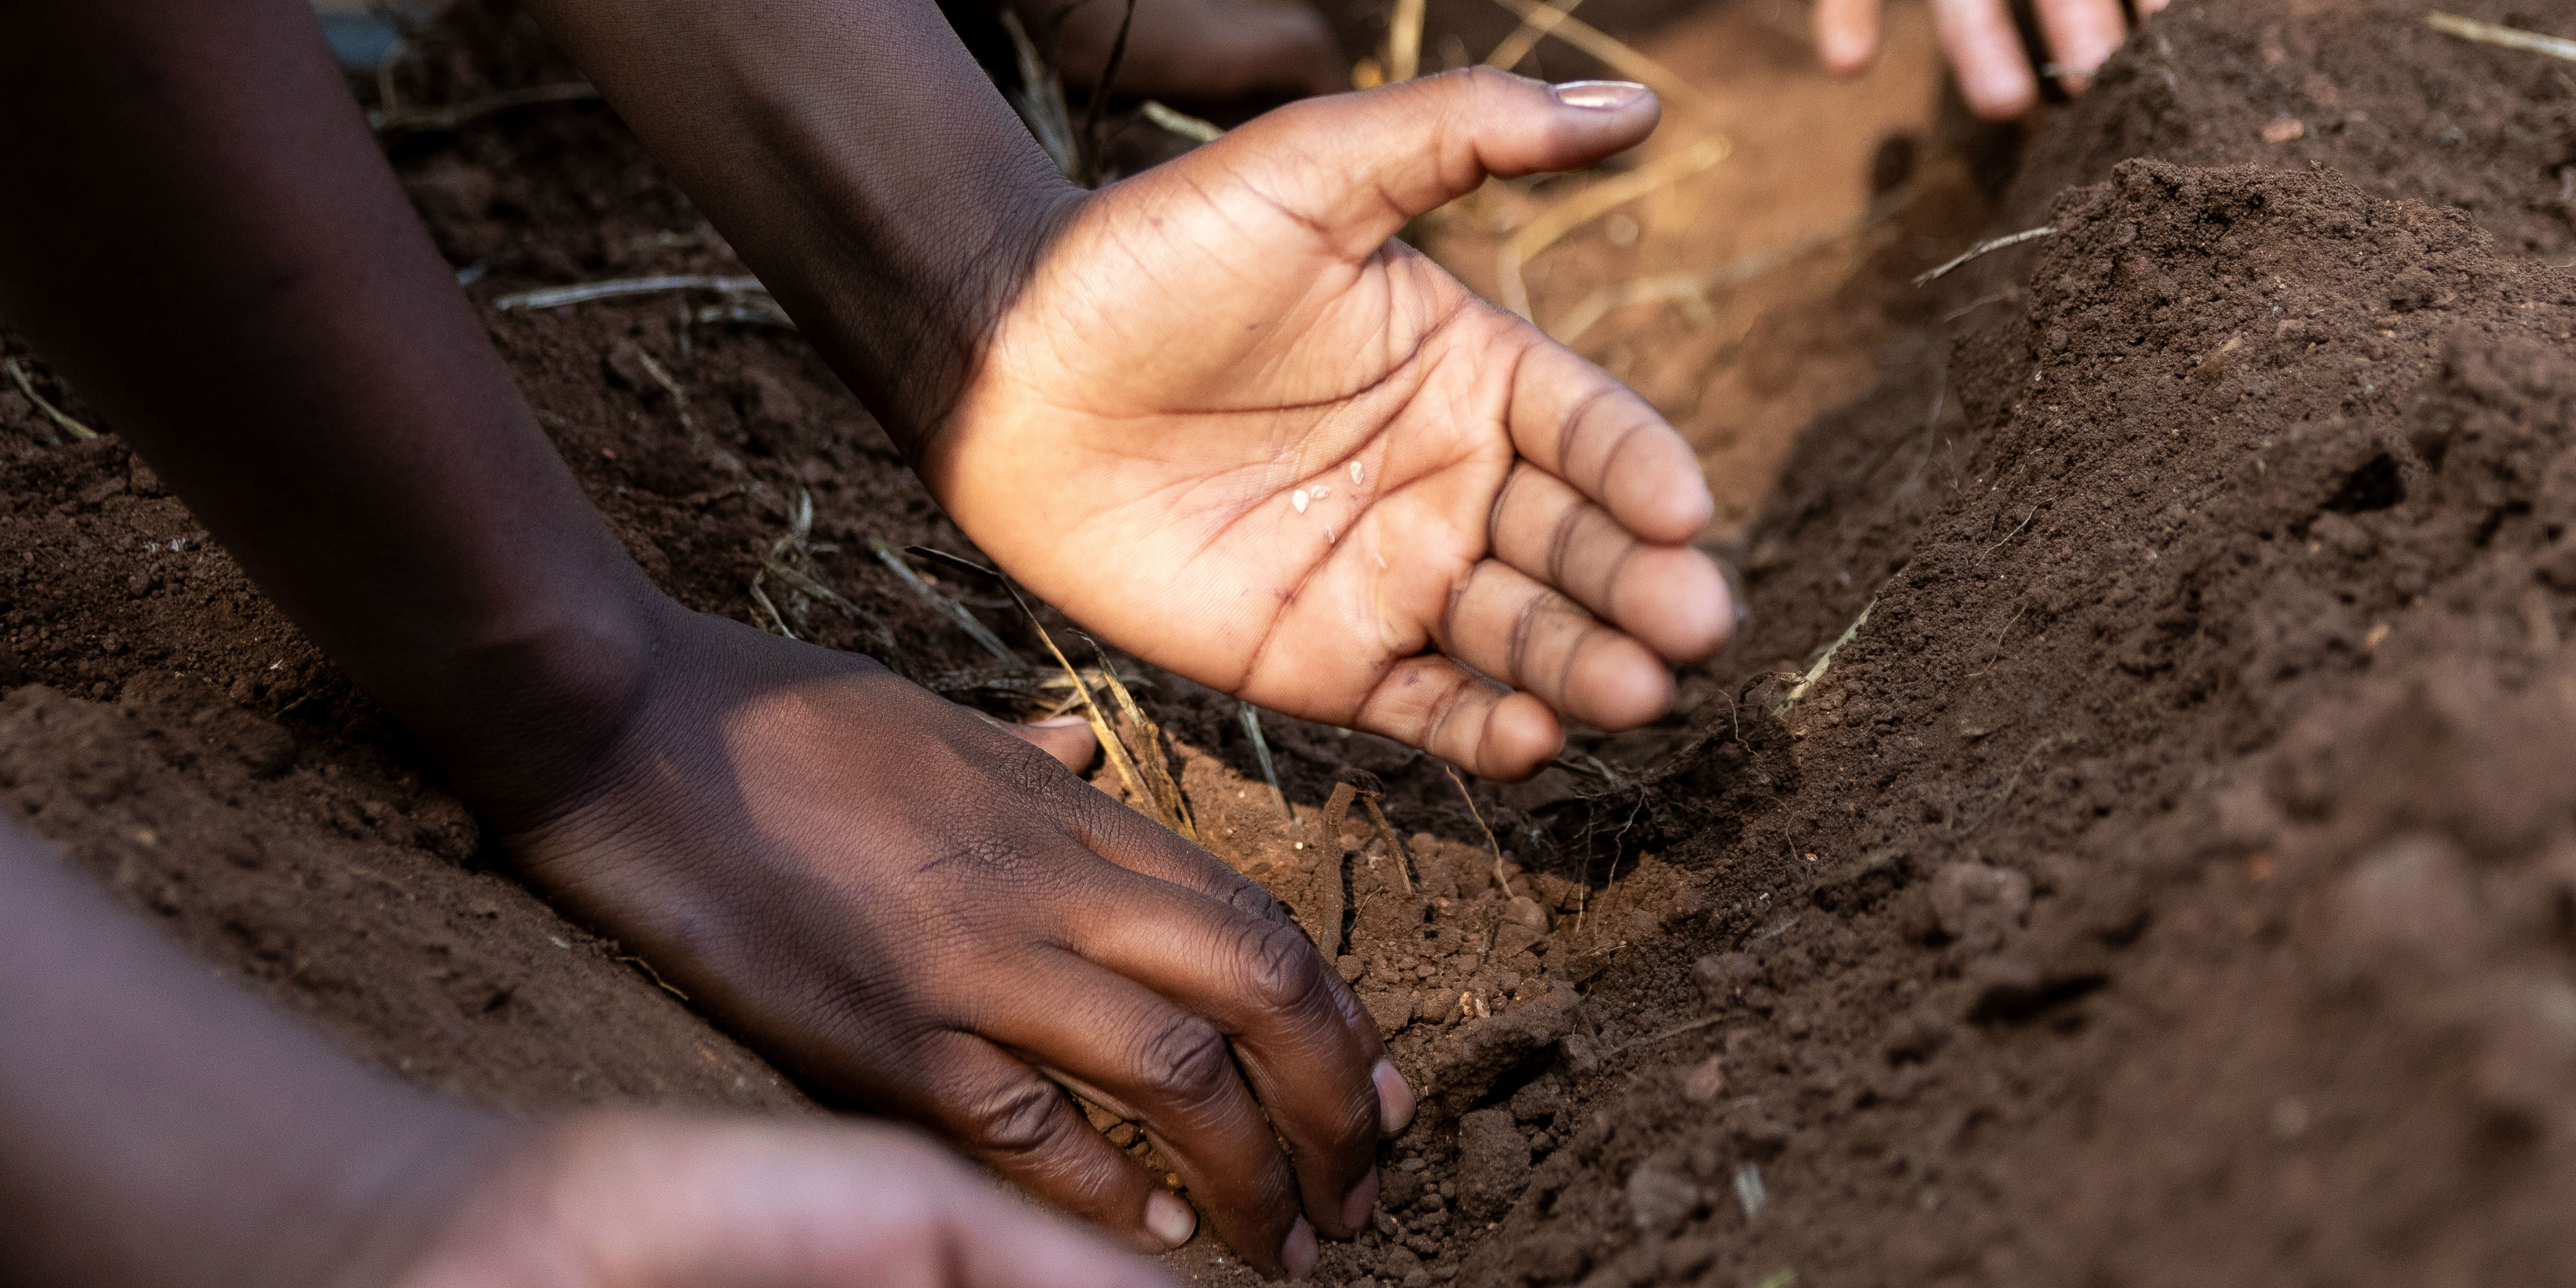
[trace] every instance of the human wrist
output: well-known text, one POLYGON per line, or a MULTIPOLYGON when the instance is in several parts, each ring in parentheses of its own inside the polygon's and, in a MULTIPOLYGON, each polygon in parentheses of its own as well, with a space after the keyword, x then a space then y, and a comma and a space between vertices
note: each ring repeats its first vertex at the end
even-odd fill
POLYGON ((630 568, 630 575, 594 577, 577 594, 538 612, 458 624, 452 633, 423 647, 399 685, 376 685, 396 714, 436 757, 459 792, 504 834, 540 824, 581 794, 592 766, 633 722, 669 659, 671 639, 694 616, 630 568))
POLYGON ((703 5, 673 0, 536 0, 545 23, 908 454, 955 401, 992 325, 1081 191, 1061 176, 929 0, 784 0, 770 5, 703 5))

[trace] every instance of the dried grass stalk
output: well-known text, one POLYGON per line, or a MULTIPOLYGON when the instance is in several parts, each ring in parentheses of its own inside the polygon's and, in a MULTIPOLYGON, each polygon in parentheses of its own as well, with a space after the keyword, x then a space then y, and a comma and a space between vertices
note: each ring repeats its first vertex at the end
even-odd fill
POLYGON ((1543 212, 1508 239, 1499 254, 1498 273, 1504 305, 1526 319, 1531 315, 1522 266, 1576 228, 1620 206, 1719 164, 1732 152, 1731 142, 1722 136, 1711 136, 1635 171, 1591 185, 1543 212))
MULTIPOLYGON (((1580 20, 1561 13, 1548 22, 1547 35, 1561 39, 1597 59, 1621 75, 1649 86, 1671 106, 1690 112, 1714 127, 1723 121, 1714 104, 1681 77, 1630 46, 1580 20)), ((1545 7, 1536 0, 1493 0, 1528 23, 1545 7)))
POLYGON ((1552 0, 1547 4, 1523 17, 1519 25, 1484 59, 1485 65, 1508 71, 1515 69, 1535 48, 1540 41, 1553 32, 1558 23, 1582 4, 1585 0, 1552 0))
POLYGON ((2576 40, 2544 35, 2515 28, 2483 22, 2440 11, 2431 11, 2426 14, 2426 24, 2438 31, 2458 38, 2576 61, 2576 40))
POLYGON ((1091 641, 1100 663, 1100 671, 1121 715, 1121 736, 1161 822, 1194 843, 1198 838, 1184 793, 1172 773, 1163 748, 1162 732, 1133 699, 1131 692, 1098 642, 1091 641))
POLYGON ((1426 0, 1396 0, 1387 36, 1386 57, 1386 77, 1389 82, 1399 82, 1411 79, 1418 75, 1422 32, 1425 18, 1426 0))
POLYGON ((767 297, 767 291, 755 276, 656 275, 597 281, 514 293, 495 298, 492 303, 497 310, 544 310, 603 299, 694 290, 712 291, 719 294, 767 297))

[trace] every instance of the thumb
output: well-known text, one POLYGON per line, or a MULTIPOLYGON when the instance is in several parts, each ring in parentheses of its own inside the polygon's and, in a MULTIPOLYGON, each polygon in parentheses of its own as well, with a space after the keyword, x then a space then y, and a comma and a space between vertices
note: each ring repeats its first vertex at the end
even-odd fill
POLYGON ((1638 144, 1653 131, 1660 117, 1660 102, 1644 85, 1622 81, 1580 81, 1551 85, 1479 65, 1363 92, 1307 100, 1267 113, 1192 155, 1224 168, 1312 227, 1354 261, 1373 253, 1408 220, 1471 192, 1485 180, 1580 168, 1638 144))

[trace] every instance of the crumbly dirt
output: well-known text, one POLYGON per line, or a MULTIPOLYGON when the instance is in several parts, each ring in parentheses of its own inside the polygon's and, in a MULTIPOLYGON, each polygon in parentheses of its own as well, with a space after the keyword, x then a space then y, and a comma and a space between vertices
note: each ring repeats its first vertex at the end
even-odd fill
MULTIPOLYGON (((2576 656, 2576 282, 2549 265, 2574 242, 2561 192, 2576 152, 2576 85, 2548 58, 2450 42, 2384 3, 2183 3, 2125 49, 2093 93, 2039 128, 2011 187, 1964 188, 1794 308, 1855 307, 1863 393, 1815 420, 1743 543, 1749 620, 1725 658, 1684 675, 1685 714, 1618 738, 1587 737, 1532 783, 1464 792, 1436 763, 1381 739, 1270 717, 1264 726, 1294 818, 1273 803, 1232 700, 1139 667, 1206 844, 1279 895, 1359 991, 1427 1105, 1387 1154, 1386 1198, 1370 1235, 1326 1249, 1319 1279, 1346 1284, 2122 1284, 2576 1282, 2576 656), (2057 227, 1915 293, 1897 285, 1963 246, 1988 190, 2002 193, 1993 231, 2057 227)), ((664 1103, 814 1112, 793 1086, 700 1020, 614 944, 565 923, 519 887, 419 751, 279 616, 115 437, 66 446, 12 383, 0 385, 0 609, 0 788, 32 825, 183 940, 389 1069, 490 1104, 664 1103)), ((876 559, 870 540, 968 552, 859 407, 792 334, 669 295, 534 313, 489 308, 506 291, 636 273, 740 271, 605 108, 568 104, 396 141, 389 150, 545 425, 630 550, 683 603, 874 654, 1005 715, 1040 702, 876 559), (747 590, 804 495, 814 504, 800 566, 893 628, 883 639, 827 603, 784 594, 771 624, 747 590)), ((474 4, 423 41, 402 89, 428 103, 566 74, 509 9, 474 4)), ((983 586, 947 584, 1026 658, 1035 639, 983 586)), ((2471 16, 2575 35, 2560 15, 2461 0, 2471 16)), ((1204 1281, 1244 1276, 1204 1238, 1175 1263, 1204 1281)), ((0 333, 47 399, 90 415, 22 345, 0 333)))

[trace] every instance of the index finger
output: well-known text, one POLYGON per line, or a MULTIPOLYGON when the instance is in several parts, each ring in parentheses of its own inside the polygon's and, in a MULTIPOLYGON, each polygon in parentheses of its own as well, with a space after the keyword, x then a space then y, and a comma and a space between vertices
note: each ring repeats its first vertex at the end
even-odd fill
MULTIPOLYGON (((1294 926, 1286 910, 1265 890, 1212 855, 1129 809, 1104 802, 1104 809, 1069 820, 1081 841, 1120 867, 1196 892, 1256 919, 1294 926)), ((1410 1120, 1413 1102, 1410 1090, 1385 1058, 1383 1042, 1374 1023, 1338 975, 1328 970, 1324 973, 1357 1043, 1382 1066, 1374 1076, 1382 1100, 1381 1125, 1388 1134, 1400 1131, 1410 1120)))
POLYGON ((1292 1153, 1303 1205, 1318 1230, 1348 1236, 1364 1224, 1373 1201, 1375 1144, 1399 1108, 1409 1117, 1410 1105, 1381 1103, 1380 1084, 1401 1088, 1375 1026, 1307 937, 1270 897, 1196 847, 1122 808, 1097 820, 1086 839, 1098 853, 1150 880, 1121 900, 1119 916, 1087 919, 1076 929, 1075 952, 1206 1018, 1231 1039, 1247 1081, 1292 1153))

